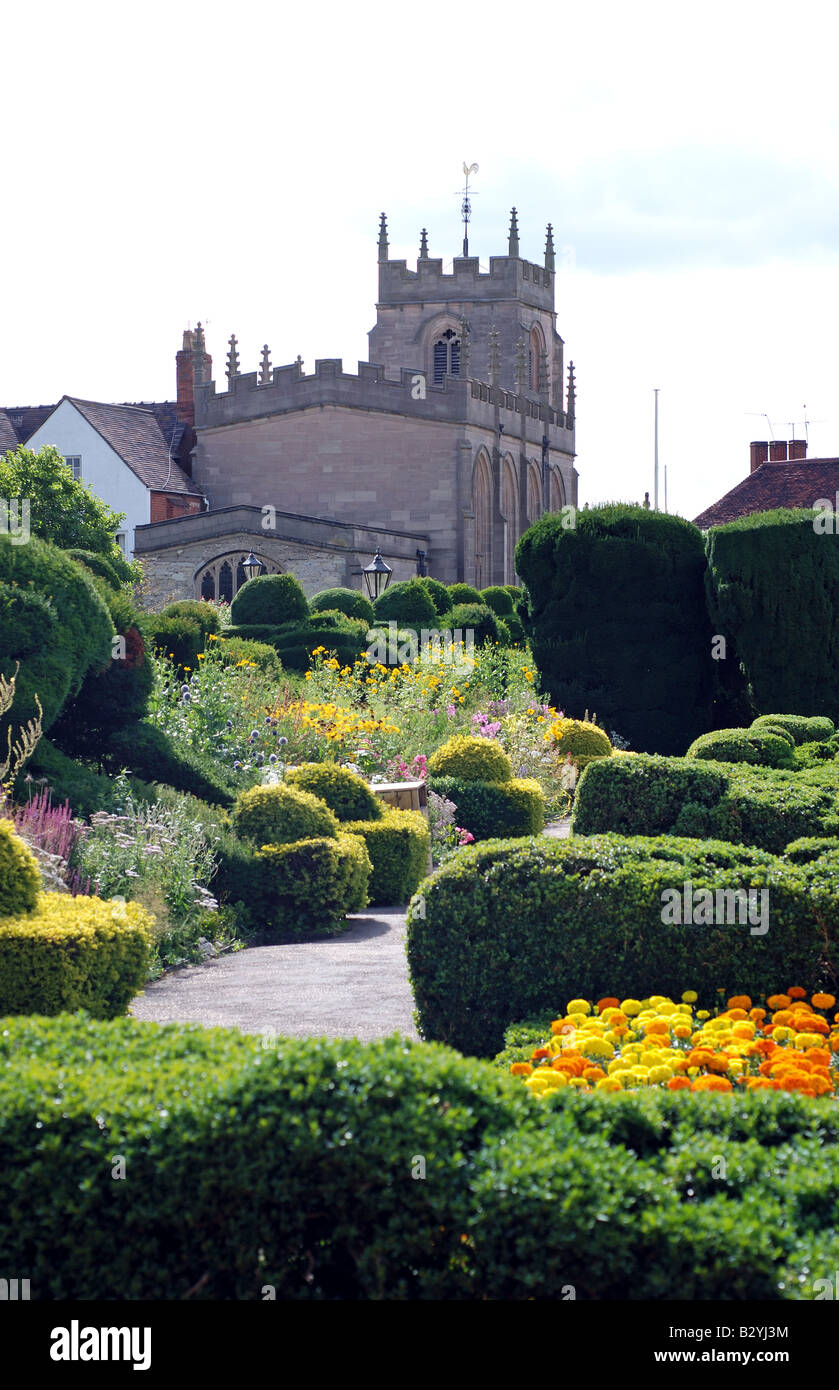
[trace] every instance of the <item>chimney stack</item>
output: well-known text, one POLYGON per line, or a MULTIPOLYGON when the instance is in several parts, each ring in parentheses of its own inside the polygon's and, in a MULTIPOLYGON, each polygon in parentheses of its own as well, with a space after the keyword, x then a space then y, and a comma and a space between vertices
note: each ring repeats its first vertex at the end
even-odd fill
POLYGON ((752 441, 750 444, 750 472, 754 472, 763 463, 767 461, 769 448, 768 441, 752 441))
POLYGON ((787 461, 787 441, 773 440, 770 445, 770 462, 778 462, 787 461))
POLYGON ((211 381, 212 359, 207 353, 203 329, 200 322, 195 330, 185 330, 183 337, 183 347, 176 355, 176 415, 179 422, 195 427, 195 385, 211 381))
POLYGON ((807 459, 807 441, 806 440, 791 440, 788 444, 788 458, 790 461, 807 459))

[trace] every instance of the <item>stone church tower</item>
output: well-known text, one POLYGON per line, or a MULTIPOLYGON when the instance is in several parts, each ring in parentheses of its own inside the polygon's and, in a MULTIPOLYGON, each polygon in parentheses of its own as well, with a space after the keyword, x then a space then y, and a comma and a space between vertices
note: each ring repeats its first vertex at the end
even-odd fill
POLYGON ((427 234, 422 231, 416 268, 389 258, 386 217, 381 215, 378 240, 379 280, 376 322, 369 334, 369 362, 359 362, 357 373, 344 372, 341 359, 320 359, 307 374, 301 360, 272 369, 266 344, 258 372, 241 373, 236 336, 230 339, 225 390, 213 382, 202 334, 178 355, 179 409, 187 419, 192 409, 197 440, 191 476, 208 500, 209 510, 199 516, 137 529, 137 555, 147 563, 152 603, 174 596, 231 597, 243 579, 240 560, 252 548, 269 572, 292 570, 309 594, 334 583, 360 588, 360 571, 378 547, 399 580, 416 572, 418 551, 425 557, 430 574, 446 583, 461 579, 480 586, 513 582, 516 539, 544 512, 577 502, 577 476, 574 466, 575 392, 573 364, 564 365, 564 344, 556 330, 554 245, 550 224, 542 263, 521 258, 516 209, 512 210, 506 255, 492 256, 485 272, 475 256, 456 257, 449 272, 429 252, 427 234))

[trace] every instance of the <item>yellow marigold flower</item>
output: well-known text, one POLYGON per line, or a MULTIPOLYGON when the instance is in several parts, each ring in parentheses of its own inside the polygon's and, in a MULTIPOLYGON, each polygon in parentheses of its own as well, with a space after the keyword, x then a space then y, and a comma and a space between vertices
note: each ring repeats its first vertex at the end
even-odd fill
POLYGON ((621 1004, 621 1010, 627 1017, 631 1018, 637 1016, 642 1010, 642 1005, 640 1001, 633 999, 626 999, 621 1004))
POLYGON ((209 634, 208 636, 208 640, 211 641, 217 641, 218 639, 217 635, 215 634, 209 634))
POLYGON ((619 1092, 622 1088, 620 1081, 613 1076, 607 1076, 600 1079, 595 1082, 595 1089, 599 1089, 608 1092, 619 1092))
POLYGON ((688 990, 683 992, 681 997, 683 1002, 691 1004, 696 1002, 698 998, 698 994, 694 991, 688 990))
POLYGON ((581 999, 575 999, 568 1002, 566 1013, 570 1015, 577 1014, 582 1014, 586 1015, 590 1013, 591 1009, 591 1005, 586 1001, 581 999))

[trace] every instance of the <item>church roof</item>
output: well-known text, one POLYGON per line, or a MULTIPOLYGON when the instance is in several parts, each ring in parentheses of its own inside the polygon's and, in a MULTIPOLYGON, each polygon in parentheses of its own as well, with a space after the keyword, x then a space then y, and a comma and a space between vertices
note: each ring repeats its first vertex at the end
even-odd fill
POLYGON ((5 454, 7 451, 16 449, 19 443, 16 432, 7 414, 4 410, 0 410, 0 455, 5 454))
POLYGON ((750 514, 782 508, 813 508, 818 499, 828 498, 832 501, 839 492, 839 458, 807 458, 793 461, 763 462, 752 473, 694 519, 695 524, 703 530, 732 521, 750 514))
POLYGON ((173 434, 166 439, 155 408, 90 402, 64 396, 91 425, 150 490, 202 495, 175 460, 177 421, 173 426, 173 434))

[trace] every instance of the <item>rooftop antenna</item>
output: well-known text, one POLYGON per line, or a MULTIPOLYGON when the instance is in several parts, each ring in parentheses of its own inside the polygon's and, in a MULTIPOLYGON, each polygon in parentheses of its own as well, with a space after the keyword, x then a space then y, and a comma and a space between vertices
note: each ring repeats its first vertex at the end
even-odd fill
POLYGON ((465 184, 463 189, 456 191, 458 196, 462 196, 461 214, 464 226, 463 251, 463 256, 467 258, 469 254, 468 241, 468 226, 471 215, 471 208, 469 184, 470 176, 477 173, 480 166, 476 163, 468 164, 463 161, 463 172, 465 176, 465 184))
POLYGON ((658 406, 659 388, 654 388, 654 509, 658 511, 659 471, 658 421, 658 406))

